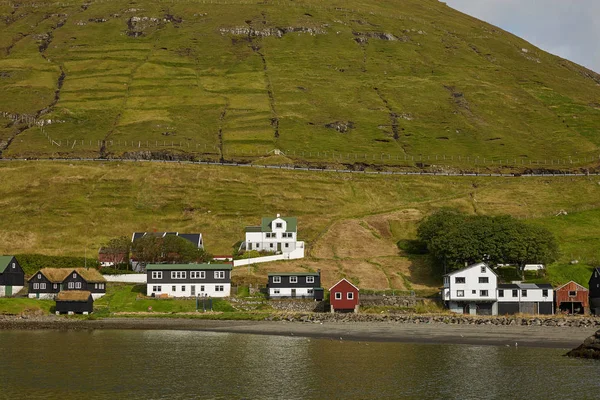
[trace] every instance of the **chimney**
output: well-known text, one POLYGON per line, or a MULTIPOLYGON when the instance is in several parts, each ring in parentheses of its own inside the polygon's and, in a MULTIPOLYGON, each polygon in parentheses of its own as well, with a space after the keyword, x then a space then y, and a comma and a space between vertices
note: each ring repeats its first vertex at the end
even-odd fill
POLYGON ((280 218, 280 214, 278 214, 280 213, 276 214, 277 218, 280 218))

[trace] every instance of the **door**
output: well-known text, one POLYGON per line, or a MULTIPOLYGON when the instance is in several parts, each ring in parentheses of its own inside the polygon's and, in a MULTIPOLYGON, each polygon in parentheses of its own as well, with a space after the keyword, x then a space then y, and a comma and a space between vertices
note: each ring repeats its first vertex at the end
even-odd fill
POLYGON ((12 286, 8 285, 6 286, 5 287, 5 295, 7 296, 11 296, 12 294, 12 286))
POLYGON ((296 297, 296 289, 291 289, 291 297, 294 298, 296 297))
POLYGON ((470 314, 470 307, 469 303, 466 303, 463 307, 463 314, 468 315, 470 314))
POLYGON ((281 248, 281 243, 277 243, 277 251, 280 252, 281 252, 281 250, 282 246, 281 248))
POLYGON ((40 292, 36 293, 36 298, 39 299, 40 297, 40 293, 38 293, 40 292))
POLYGON ((191 285, 191 296, 195 296, 196 294, 196 290, 195 285, 191 285))

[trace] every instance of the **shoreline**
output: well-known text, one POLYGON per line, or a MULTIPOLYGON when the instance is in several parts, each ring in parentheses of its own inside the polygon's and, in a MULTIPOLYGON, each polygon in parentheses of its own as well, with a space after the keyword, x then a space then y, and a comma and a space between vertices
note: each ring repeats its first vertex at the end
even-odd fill
POLYGON ((305 337, 319 339, 379 342, 483 345, 521 347, 561 348, 570 349, 578 346, 598 329, 593 327, 575 327, 472 325, 424 324, 377 322, 327 322, 247 321, 163 318, 112 318, 92 320, 51 317, 22 318, 17 317, 0 319, 0 330, 174 330, 246 334, 305 337))

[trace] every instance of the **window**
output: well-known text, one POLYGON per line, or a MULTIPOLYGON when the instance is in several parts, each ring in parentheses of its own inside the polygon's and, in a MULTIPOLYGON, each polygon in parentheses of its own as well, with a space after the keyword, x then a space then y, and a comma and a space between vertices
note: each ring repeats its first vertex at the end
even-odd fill
POLYGON ((464 290, 457 290, 456 294, 458 298, 459 297, 464 297, 464 290))
POLYGON ((271 244, 270 242, 270 248, 273 248, 274 247, 272 242, 271 244))
POLYGON ((472 294, 476 295, 474 294, 476 294, 476 290, 472 290, 472 294))
POLYGON ((281 276, 274 276, 273 279, 273 283, 281 283, 281 276))
POLYGON ((186 277, 186 272, 184 271, 172 271, 171 274, 171 278, 174 279, 185 279, 186 277))
POLYGON ((260 243, 256 243, 256 249, 259 249, 260 247, 260 243))
POLYGON ((73 278, 77 278, 77 274, 75 273, 73 273, 73 278))
POLYGON ((349 300, 353 300, 354 296, 353 297, 354 293, 352 292, 347 292, 347 299, 349 300))
POLYGON ((193 279, 205 279, 205 271, 191 271, 190 274, 190 278, 193 279))
POLYGON ((105 285, 106 284, 102 283, 98 286, 100 286, 99 289, 105 289, 105 285))
POLYGON ((293 236, 293 234, 291 233, 282 233, 282 238, 292 238, 293 236))
POLYGON ((58 284, 53 284, 53 289, 58 289, 58 284))
POLYGON ((37 277, 39 279, 41 279, 41 274, 38 274, 37 277))
POLYGON ((543 289, 542 292, 542 296, 544 297, 548 297, 548 291, 547 289, 543 289))
POLYGON ((75 284, 75 288, 77 289, 81 289, 82 287, 82 286, 81 282, 76 282, 75 284))
POLYGON ((68 282, 68 289, 73 289, 74 287, 74 282, 68 282))
POLYGON ((216 285, 215 288, 215 292, 224 292, 224 285, 216 285))
POLYGON ((289 243, 285 243, 285 248, 289 248, 289 243))
POLYGON ((46 283, 40 283, 40 288, 41 290, 45 290, 46 288, 46 283))
POLYGON ((276 223, 276 228, 282 228, 283 226, 283 224, 281 223, 276 223))
POLYGON ((481 284, 485 284, 489 283, 489 278, 487 277, 479 277, 479 283, 481 284))
POLYGON ((162 279, 162 271, 152 271, 152 279, 162 279))
POLYGON ((499 290, 498 293, 498 297, 504 297, 504 290, 499 290))
POLYGON ((16 267, 16 263, 12 263, 12 268, 14 269, 16 267))
POLYGON ((483 297, 488 297, 488 290, 480 290, 480 296, 483 297))
POLYGON ((455 283, 458 284, 465 284, 466 282, 466 278, 464 277, 455 277, 455 283))
POLYGON ((306 279, 306 283, 314 283, 314 276, 307 276, 306 279))
POLYGON ((172 291, 175 292, 176 292, 176 286, 172 286, 172 291))
POLYGON ((280 294, 280 289, 273 289, 273 294, 280 294))
POLYGON ((512 290, 512 297, 518 297, 518 290, 512 290))
POLYGON ((576 291, 569 291, 568 295, 570 296, 568 297, 576 297, 577 293, 576 291))
POLYGON ((307 289, 307 293, 308 295, 312 295, 314 294, 314 290, 312 289, 307 289))
POLYGON ((298 277, 296 276, 290 276, 289 278, 289 282, 292 283, 298 283, 298 277))
POLYGON ((186 288, 185 286, 181 286, 181 291, 184 292, 185 292, 186 288))
POLYGON ((161 292, 162 287, 160 286, 153 286, 153 292, 161 292))
POLYGON ((482 266, 481 269, 481 273, 486 273, 486 269, 487 270, 485 266, 482 266))
POLYGON ((342 293, 340 292, 335 292, 335 299, 337 300, 341 300, 342 298, 342 293))
POLYGON ((39 288, 39 283, 34 283, 33 285, 33 289, 36 290, 40 289, 39 288))
POLYGON ((225 271, 215 271, 214 274, 214 278, 217 279, 225 279, 225 271))
POLYGON ((203 292, 205 291, 205 286, 203 285, 200 286, 200 291, 203 292))
POLYGON ((522 297, 527 297, 527 290, 522 290, 522 297))

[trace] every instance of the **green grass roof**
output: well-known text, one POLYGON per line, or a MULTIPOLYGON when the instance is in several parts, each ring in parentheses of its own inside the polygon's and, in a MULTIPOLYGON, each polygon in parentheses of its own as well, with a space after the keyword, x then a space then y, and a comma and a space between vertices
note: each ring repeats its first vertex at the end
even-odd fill
MULTIPOLYGON (((286 228, 286 232, 296 232, 297 228, 297 217, 278 217, 285 221, 287 225, 286 228)), ((261 227, 263 232, 271 232, 273 228, 272 228, 271 224, 276 218, 263 217, 262 220, 261 227)))
POLYGON ((6 269, 10 263, 13 258, 13 256, 0 256, 0 273, 3 273, 6 269))
POLYGON ((209 264, 149 264, 146 266, 146 270, 230 270, 233 268, 232 264, 214 264, 209 264))

